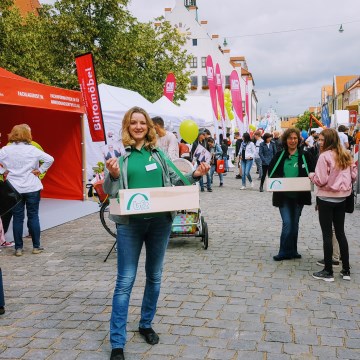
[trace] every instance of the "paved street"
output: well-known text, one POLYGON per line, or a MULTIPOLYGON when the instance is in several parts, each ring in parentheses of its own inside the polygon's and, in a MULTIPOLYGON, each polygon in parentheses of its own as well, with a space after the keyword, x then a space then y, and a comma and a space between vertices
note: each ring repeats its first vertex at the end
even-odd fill
MULTIPOLYGON (((254 179, 255 189, 240 191, 241 182, 231 173, 225 177, 225 187, 219 188, 216 176, 212 193, 201 193, 201 209, 208 224, 210 237, 208 250, 203 250, 199 238, 172 239, 167 252, 162 289, 154 329, 160 334, 160 344, 153 346, 147 345, 137 332, 141 299, 144 282, 143 257, 132 296, 128 328, 128 341, 125 351, 126 359, 164 360, 169 359, 251 359, 265 360, 360 359, 360 209, 358 204, 354 214, 347 215, 346 224, 350 250, 352 280, 348 283, 339 277, 339 268, 335 268, 335 282, 329 284, 311 277, 312 272, 320 269, 315 261, 322 258, 321 232, 314 206, 304 208, 299 237, 299 251, 304 257, 300 260, 274 262, 271 257, 277 253, 281 223, 279 211, 271 206, 271 194, 258 192, 258 181, 254 179)), ((42 243, 47 251, 39 255, 31 255, 31 240, 25 238, 25 251, 21 258, 14 257, 12 249, 4 249, 0 254, 0 263, 3 270, 6 294, 6 314, 0 317, 0 359, 98 360, 110 358, 109 319, 116 272, 116 254, 112 253, 107 262, 102 262, 114 242, 102 228, 97 213, 42 232, 42 243)))

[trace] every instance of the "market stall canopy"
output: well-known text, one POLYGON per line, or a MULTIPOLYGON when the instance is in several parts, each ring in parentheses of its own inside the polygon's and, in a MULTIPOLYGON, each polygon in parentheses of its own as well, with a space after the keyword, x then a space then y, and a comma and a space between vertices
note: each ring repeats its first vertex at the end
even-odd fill
POLYGON ((0 67, 0 103, 3 104, 29 107, 80 113, 84 112, 83 104, 80 92, 46 85, 30 80, 14 74, 0 67))

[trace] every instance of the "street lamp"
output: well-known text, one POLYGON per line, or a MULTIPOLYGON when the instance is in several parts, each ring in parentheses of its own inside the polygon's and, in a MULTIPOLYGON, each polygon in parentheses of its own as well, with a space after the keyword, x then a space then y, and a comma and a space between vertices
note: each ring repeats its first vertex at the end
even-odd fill
POLYGON ((343 33, 344 30, 342 25, 341 23, 339 30, 338 28, 339 33, 343 33))

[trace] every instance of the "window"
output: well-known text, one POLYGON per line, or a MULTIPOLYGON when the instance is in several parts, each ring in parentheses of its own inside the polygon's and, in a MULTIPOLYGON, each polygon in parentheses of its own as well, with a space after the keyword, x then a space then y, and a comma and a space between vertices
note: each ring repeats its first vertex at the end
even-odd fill
POLYGON ((207 76, 202 76, 202 87, 204 88, 208 88, 208 80, 207 76))
POLYGON ((197 57, 193 57, 192 59, 191 57, 190 64, 190 68, 196 68, 198 67, 197 62, 197 57))
POLYGON ((191 79, 191 87, 193 88, 197 88, 198 84, 198 77, 196 76, 192 76, 190 77, 191 79))
POLYGON ((225 88, 230 88, 230 76, 225 76, 225 88))
POLYGON ((204 68, 206 67, 206 57, 201 57, 201 67, 204 68))
POLYGON ((197 39, 192 39, 192 44, 193 46, 197 46, 198 44, 197 39))

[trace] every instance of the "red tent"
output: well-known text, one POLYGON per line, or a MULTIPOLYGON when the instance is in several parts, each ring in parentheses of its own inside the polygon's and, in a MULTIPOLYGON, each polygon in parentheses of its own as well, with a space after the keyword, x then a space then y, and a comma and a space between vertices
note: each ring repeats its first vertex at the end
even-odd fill
POLYGON ((0 131, 2 135, 2 146, 7 144, 7 135, 15 124, 27 123, 31 128, 33 140, 40 144, 46 152, 54 157, 55 161, 43 181, 44 187, 41 197, 59 199, 84 200, 84 185, 83 181, 85 172, 82 127, 82 114, 85 112, 80 92, 62 89, 41 84, 19 76, 0 68, 0 131))

